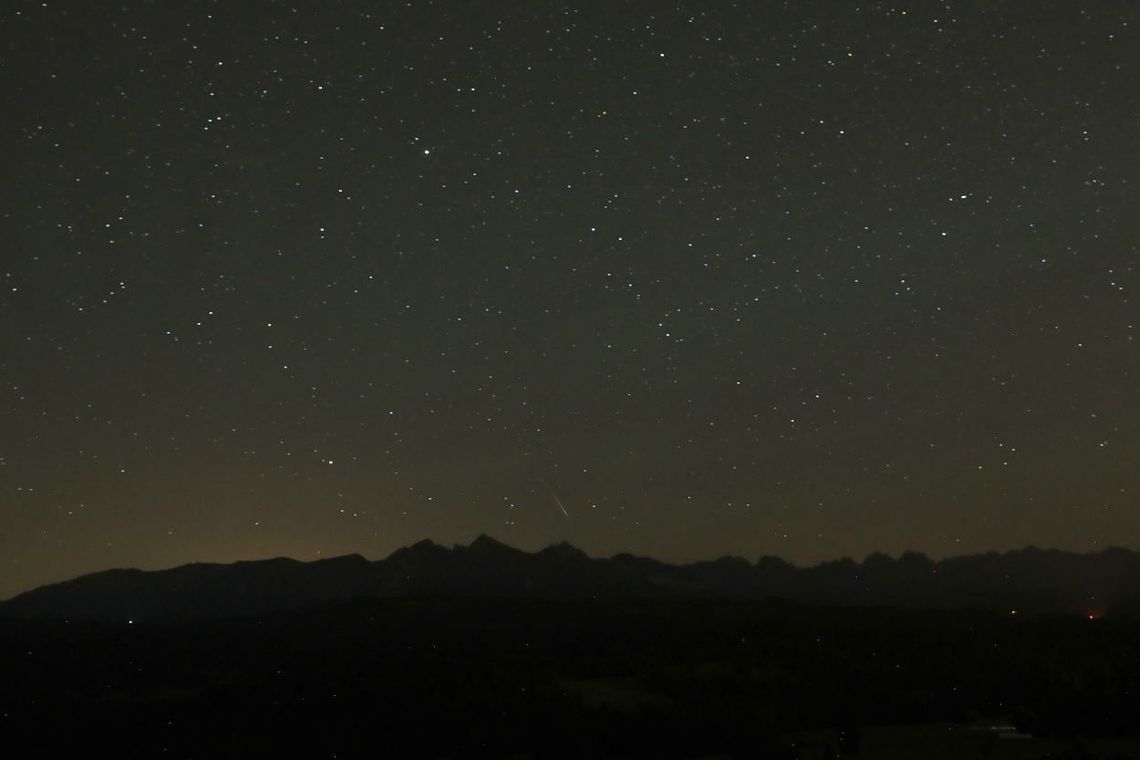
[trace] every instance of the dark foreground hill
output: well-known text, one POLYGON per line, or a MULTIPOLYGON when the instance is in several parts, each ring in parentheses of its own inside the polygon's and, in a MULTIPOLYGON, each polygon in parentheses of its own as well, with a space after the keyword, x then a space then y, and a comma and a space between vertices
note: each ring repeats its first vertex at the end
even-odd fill
POLYGON ((0 745, 34 757, 331 758, 762 758, 813 760, 838 757, 950 759, 1075 758, 1103 760, 1140 757, 1140 658, 1134 656, 1140 621, 1064 616, 1013 616, 991 612, 816 607, 775 600, 438 598, 357 599, 309 610, 234 619, 169 623, 0 620, 0 745), (991 726, 1015 726, 1013 742, 991 726))
POLYGON ((775 597, 818 604, 920 608, 997 610, 1006 613, 1073 613, 1098 616, 1135 612, 1140 606, 1140 554, 1120 548, 1085 555, 1037 548, 935 560, 910 552, 897 559, 875 553, 859 563, 847 558, 800 569, 772 556, 753 563, 736 556, 678 566, 625 554, 594 560, 565 542, 528 554, 482 535, 468 546, 443 547, 425 540, 376 562, 354 555, 306 563, 285 558, 229 564, 192 564, 161 571, 111 570, 32 590, 0 604, 0 618, 151 622, 220 619, 315 607, 356 598, 440 597, 566 599, 760 599, 775 597))

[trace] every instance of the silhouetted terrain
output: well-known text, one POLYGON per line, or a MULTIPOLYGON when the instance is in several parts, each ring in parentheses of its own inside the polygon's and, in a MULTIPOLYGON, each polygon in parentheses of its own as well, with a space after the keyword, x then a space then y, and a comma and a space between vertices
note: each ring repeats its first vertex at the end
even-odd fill
POLYGON ((528 554, 482 537, 469 546, 446 549, 424 541, 375 563, 356 556, 306 563, 283 559, 222 565, 191 565, 159 572, 112 570, 29 592, 0 607, 0 747, 35 747, 37 756, 63 750, 80 757, 232 757, 801 758, 1140 758, 1140 656, 1140 621, 1110 603, 1135 597, 1137 555, 1120 549, 1082 556, 1034 549, 932 562, 912 553, 896 561, 880 555, 799 570, 776 559, 727 559, 678 567, 625 555, 598 561, 565 544, 528 554))
POLYGON ((1060 616, 1017 617, 981 612, 819 607, 776 601, 724 600, 552 600, 425 597, 357 600, 312 610, 230 620, 158 624, 0 620, 0 747, 32 746, 43 756, 57 749, 85 757, 280 757, 791 758, 796 743, 804 760, 818 758, 842 736, 865 736, 859 758, 1140 757, 1135 716, 1140 713, 1140 659, 1134 651, 1140 628, 1134 621, 1060 616), (985 725, 1009 723, 1036 738, 1006 743, 985 725), (889 740, 905 727, 905 743, 889 740))
POLYGON ((775 557, 763 557, 754 563, 735 557, 678 566, 624 554, 596 560, 565 543, 527 554, 482 535, 468 546, 445 548, 425 540, 375 562, 356 555, 305 563, 283 558, 226 565, 193 564, 162 571, 111 570, 32 590, 0 605, 0 617, 112 621, 172 621, 233 617, 304 608, 342 600, 367 597, 450 596, 562 599, 680 599, 715 598, 760 599, 775 597, 818 604, 948 609, 1018 610, 1021 614, 1048 613, 1116 614, 1140 610, 1140 554, 1122 548, 1084 554, 1034 549, 932 560, 912 551, 897 559, 875 553, 859 563, 848 558, 799 569, 775 557))

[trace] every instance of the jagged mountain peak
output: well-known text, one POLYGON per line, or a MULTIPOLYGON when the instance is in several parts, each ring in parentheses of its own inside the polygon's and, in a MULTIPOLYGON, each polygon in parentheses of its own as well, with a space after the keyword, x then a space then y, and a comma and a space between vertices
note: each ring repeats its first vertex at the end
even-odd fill
POLYGON ((484 533, 480 533, 466 548, 479 551, 509 552, 512 553, 521 553, 521 551, 502 542, 484 533))
POLYGON ((549 545, 541 550, 539 554, 544 556, 580 560, 589 560, 588 554, 564 540, 557 543, 549 545))
POLYGON ((896 560, 879 554, 860 564, 846 558, 801 568, 774 557, 763 557, 754 565, 736 556, 680 566, 623 553, 608 559, 593 559, 565 540, 533 553, 516 549, 483 533, 469 544, 448 549, 427 539, 398 550, 385 559, 372 562, 357 554, 306 562, 282 558, 223 564, 192 564, 159 571, 124 569, 99 572, 34 590, 0 604, 0 617, 121 621, 127 618, 170 621, 258 615, 362 597, 445 595, 477 598, 510 596, 546 598, 723 597, 761 599, 773 596, 824 604, 986 609, 1102 614, 1111 609, 1140 611, 1140 553, 1123 550, 1088 554, 1035 550, 930 560, 914 552, 896 560))
POLYGON ((446 548, 429 539, 423 539, 411 545, 399 548, 389 555, 389 559, 393 557, 408 555, 423 555, 436 554, 449 551, 446 548))

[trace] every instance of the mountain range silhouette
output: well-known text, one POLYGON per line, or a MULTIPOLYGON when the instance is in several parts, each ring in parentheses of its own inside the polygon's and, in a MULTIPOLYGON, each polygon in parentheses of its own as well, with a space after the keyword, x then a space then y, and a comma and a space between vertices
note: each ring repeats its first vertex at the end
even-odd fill
POLYGON ((31 590, 0 604, 0 617, 51 620, 170 622, 245 617, 321 606, 351 599, 419 596, 434 597, 576 599, 759 599, 776 598, 825 605, 994 610, 1006 614, 1073 613, 1098 616, 1140 611, 1140 553, 1117 547, 1086 554, 1034 548, 933 560, 911 551, 896 559, 877 552, 858 562, 846 558, 801 568, 769 555, 752 562, 737 556, 677 565, 624 553, 607 558, 592 558, 565 541, 532 553, 513 548, 483 534, 469 544, 446 548, 427 539, 395 551, 385 559, 370 561, 356 554, 308 562, 282 558, 224 564, 195 563, 158 571, 112 569, 31 590))

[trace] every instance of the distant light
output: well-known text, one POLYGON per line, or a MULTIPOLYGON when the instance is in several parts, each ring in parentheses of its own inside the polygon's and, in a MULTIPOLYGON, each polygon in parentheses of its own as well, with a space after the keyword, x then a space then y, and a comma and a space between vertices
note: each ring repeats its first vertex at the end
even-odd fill
POLYGON ((1092 613, 1087 614, 1087 619, 1091 621, 1096 619, 1096 615, 1092 613))
POLYGON ((1014 616, 1018 615, 1019 610, 1015 609, 1011 609, 1009 615, 1014 616))
POLYGON ((128 621, 127 621, 129 625, 133 625, 134 621, 133 619, 128 619, 128 621))

